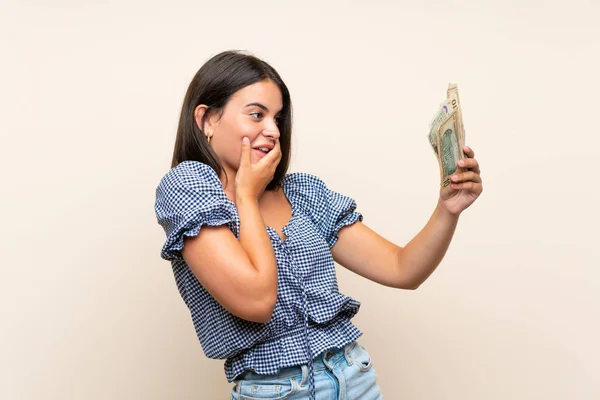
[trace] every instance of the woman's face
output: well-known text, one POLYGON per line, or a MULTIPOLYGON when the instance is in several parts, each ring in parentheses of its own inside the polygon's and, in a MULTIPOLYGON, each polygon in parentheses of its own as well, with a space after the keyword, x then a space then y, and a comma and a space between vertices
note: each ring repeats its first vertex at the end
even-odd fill
POLYGON ((283 106, 281 92, 277 85, 268 79, 247 86, 237 91, 230 99, 226 105, 220 119, 216 116, 208 117, 205 132, 211 137, 210 144, 222 163, 223 167, 230 177, 234 176, 240 165, 242 139, 248 136, 252 150, 250 162, 254 164, 267 154, 258 148, 272 149, 280 135, 278 124, 279 115, 283 106))

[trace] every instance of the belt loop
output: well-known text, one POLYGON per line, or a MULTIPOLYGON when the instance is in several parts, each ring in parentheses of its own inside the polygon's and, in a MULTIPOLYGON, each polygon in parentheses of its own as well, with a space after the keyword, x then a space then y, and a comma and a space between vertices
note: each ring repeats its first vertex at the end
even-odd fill
POLYGON ((302 387, 305 385, 308 377, 308 369, 307 365, 301 365, 302 377, 302 379, 300 385, 302 387))
POLYGON ((348 365, 353 365, 353 361, 350 355, 351 347, 354 343, 349 343, 344 346, 344 355, 348 365))

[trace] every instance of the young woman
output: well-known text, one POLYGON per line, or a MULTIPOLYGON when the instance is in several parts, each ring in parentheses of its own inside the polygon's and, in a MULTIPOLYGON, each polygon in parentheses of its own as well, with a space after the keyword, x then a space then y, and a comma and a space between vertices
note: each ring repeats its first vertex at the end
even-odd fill
POLYGON ((333 260, 354 272, 379 284, 402 289, 415 289, 427 279, 441 261, 451 241, 460 213, 474 202, 483 191, 479 167, 472 150, 465 147, 466 158, 458 163, 468 171, 452 177, 452 184, 441 190, 438 203, 426 226, 404 247, 391 243, 363 224, 353 199, 331 190, 319 177, 303 173, 288 174, 292 125, 292 108, 288 89, 274 68, 256 57, 239 52, 225 52, 212 57, 195 75, 185 96, 178 128, 171 169, 162 179, 156 191, 155 212, 167 238, 160 255, 171 262, 179 291, 190 311, 200 343, 207 357, 225 359, 225 373, 229 382, 234 382, 231 399, 381 399, 368 352, 356 341, 362 333, 350 322, 361 304, 338 291, 333 260))

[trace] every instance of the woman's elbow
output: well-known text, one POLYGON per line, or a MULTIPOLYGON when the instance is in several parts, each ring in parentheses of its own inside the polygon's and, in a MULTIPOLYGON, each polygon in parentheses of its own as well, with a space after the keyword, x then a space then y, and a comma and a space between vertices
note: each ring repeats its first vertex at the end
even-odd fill
POLYGON ((274 311, 276 302, 275 301, 271 302, 267 302, 260 307, 256 309, 253 318, 254 322, 265 324, 270 321, 274 311))
POLYGON ((268 298, 263 298, 253 302, 248 302, 244 305, 234 314, 243 319, 253 322, 264 324, 268 323, 271 319, 276 305, 277 296, 271 296, 268 298))
POLYGON ((395 282, 394 287, 394 288, 398 289, 409 290, 415 290, 419 288, 422 282, 403 279, 404 280, 399 280, 395 282))

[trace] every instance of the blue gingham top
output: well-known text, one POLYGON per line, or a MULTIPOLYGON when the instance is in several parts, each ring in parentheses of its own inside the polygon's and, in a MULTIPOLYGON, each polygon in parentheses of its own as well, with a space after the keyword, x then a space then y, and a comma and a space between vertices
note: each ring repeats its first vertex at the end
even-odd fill
POLYGON ((306 364, 324 350, 334 347, 341 347, 357 339, 362 333, 349 321, 359 310, 360 302, 339 293, 332 255, 329 249, 336 243, 338 230, 363 218, 356 210, 355 200, 329 189, 318 177, 304 173, 293 173, 285 176, 282 187, 292 207, 292 217, 283 229, 286 239, 282 240, 273 228, 266 227, 275 252, 278 270, 278 296, 272 318, 266 324, 251 322, 234 316, 221 306, 201 285, 181 255, 184 236, 197 236, 202 226, 215 226, 226 225, 238 238, 240 221, 235 204, 228 199, 214 170, 205 164, 194 161, 185 161, 169 171, 162 179, 156 191, 155 210, 158 222, 165 229, 166 239, 160 256, 171 262, 180 295, 190 310, 197 336, 206 355, 211 358, 225 359, 225 373, 229 383, 246 370, 252 370, 259 374, 276 374, 280 368, 306 364))

